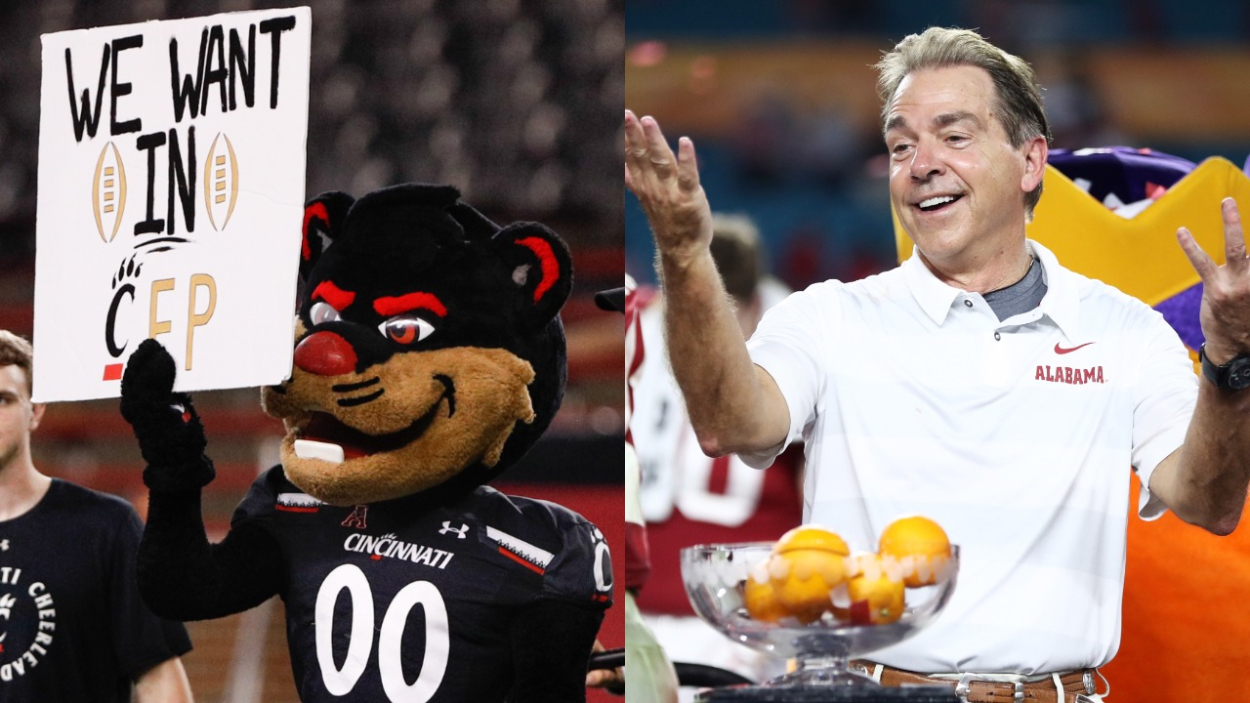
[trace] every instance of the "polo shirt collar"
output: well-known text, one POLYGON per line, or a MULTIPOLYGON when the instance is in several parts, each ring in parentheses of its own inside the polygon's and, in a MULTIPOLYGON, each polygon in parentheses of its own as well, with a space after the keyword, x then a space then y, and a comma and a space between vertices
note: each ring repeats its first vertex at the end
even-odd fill
POLYGON ((1079 338, 1080 287, 1082 278, 1077 274, 1062 267, 1052 252, 1034 240, 1026 240, 1026 244, 1042 265, 1044 279, 1047 284, 1047 292, 1039 306, 1043 314, 1050 318, 1070 341, 1079 338))
MULTIPOLYGON (((1075 274, 1062 268, 1053 253, 1035 241, 1026 239, 1028 249, 1040 262, 1048 289, 1039 307, 1042 313, 1049 317, 1069 339, 1075 339, 1079 322, 1079 281, 1075 274)), ((911 294, 924 313, 938 325, 942 325, 950 311, 965 292, 940 281, 922 261, 917 251, 913 247, 913 253, 900 267, 902 275, 911 294)))
POLYGON ((957 300, 964 292, 939 280, 922 261, 919 250, 913 246, 913 253, 901 266, 901 273, 913 297, 925 314, 940 326, 944 323, 947 315, 957 300))

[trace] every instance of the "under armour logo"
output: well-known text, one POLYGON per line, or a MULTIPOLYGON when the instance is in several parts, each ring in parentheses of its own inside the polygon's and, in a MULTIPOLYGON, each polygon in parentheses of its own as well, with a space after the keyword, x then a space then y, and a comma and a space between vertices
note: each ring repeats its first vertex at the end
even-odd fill
POLYGON ((9 547, 9 539, 4 539, 0 541, 0 551, 8 551, 9 547))
POLYGON ((450 532, 457 534, 457 539, 465 539, 469 526, 466 524, 462 524, 461 527, 457 528, 452 527, 450 521, 443 521, 443 528, 439 530, 439 534, 444 535, 450 532))
POLYGON ((358 529, 367 529, 366 521, 368 505, 356 505, 351 514, 340 524, 345 527, 352 527, 358 529))

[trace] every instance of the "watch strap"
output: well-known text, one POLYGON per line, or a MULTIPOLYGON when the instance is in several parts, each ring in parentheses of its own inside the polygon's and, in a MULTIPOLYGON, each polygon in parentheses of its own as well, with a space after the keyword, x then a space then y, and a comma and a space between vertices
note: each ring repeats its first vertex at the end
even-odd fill
POLYGON ((1217 365, 1208 358, 1205 352, 1205 342, 1199 347, 1199 359, 1203 375, 1217 387, 1222 389, 1236 391, 1250 387, 1250 355, 1239 355, 1223 365, 1217 365))

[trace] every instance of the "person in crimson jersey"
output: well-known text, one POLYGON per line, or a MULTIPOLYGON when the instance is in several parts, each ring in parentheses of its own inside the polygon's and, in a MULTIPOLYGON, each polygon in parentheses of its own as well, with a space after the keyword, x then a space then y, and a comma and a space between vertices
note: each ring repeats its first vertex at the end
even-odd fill
POLYGON ((635 388, 646 357, 644 342, 639 324, 638 290, 635 280, 626 273, 624 288, 597 294, 596 301, 602 308, 618 310, 626 314, 625 350, 626 354, 625 423, 626 431, 625 446, 626 594, 626 691, 632 700, 653 701, 657 703, 673 703, 678 700, 678 681, 674 669, 665 652, 644 620, 636 604, 637 595, 649 580, 651 569, 648 535, 639 500, 640 476, 637 455, 631 430, 635 397, 635 388))
MULTIPOLYGON (((802 510, 798 491, 803 458, 800 444, 788 449, 766 473, 747 466, 735 456, 708 458, 700 449, 684 407, 681 394, 671 374, 662 336, 662 299, 650 288, 642 290, 641 335, 648 350, 634 397, 634 413, 631 429, 642 471, 641 504, 651 543, 665 547, 651 550, 651 582, 639 593, 638 604, 663 647, 674 659, 720 667, 758 681, 780 672, 780 663, 728 639, 695 616, 685 592, 680 573, 679 549, 696 544, 774 540, 801 522, 802 510)), ((757 227, 743 215, 714 214, 711 252, 728 293, 736 303, 738 324, 748 338, 765 311, 790 293, 783 284, 765 275, 757 227)))

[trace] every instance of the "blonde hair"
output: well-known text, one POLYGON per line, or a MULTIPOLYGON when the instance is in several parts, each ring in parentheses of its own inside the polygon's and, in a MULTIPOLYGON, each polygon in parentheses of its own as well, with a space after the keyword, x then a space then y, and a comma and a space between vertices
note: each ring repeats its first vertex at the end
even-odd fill
POLYGON ((737 214, 714 213, 712 218, 713 238, 710 245, 710 251, 727 292, 740 303, 749 302, 754 296, 762 274, 758 227, 748 216, 737 214))
MULTIPOLYGON (((994 86, 997 99, 994 114, 1004 129, 1012 146, 1018 148, 1028 141, 1041 135, 1050 144, 1051 136, 1036 75, 1027 62, 995 46, 974 31, 933 27, 920 34, 912 34, 902 40, 875 65, 878 75, 877 87, 882 103, 882 120, 884 125, 891 103, 902 80, 910 73, 924 69, 964 66, 979 67, 988 73, 994 86)), ((1043 192, 1040 181, 1036 188, 1025 195, 1026 214, 1030 217, 1043 192)))
POLYGON ((0 366, 16 365, 24 371, 26 378, 26 386, 29 397, 32 393, 33 387, 32 373, 33 369, 33 348, 30 342, 18 335, 6 330, 0 330, 0 366))

